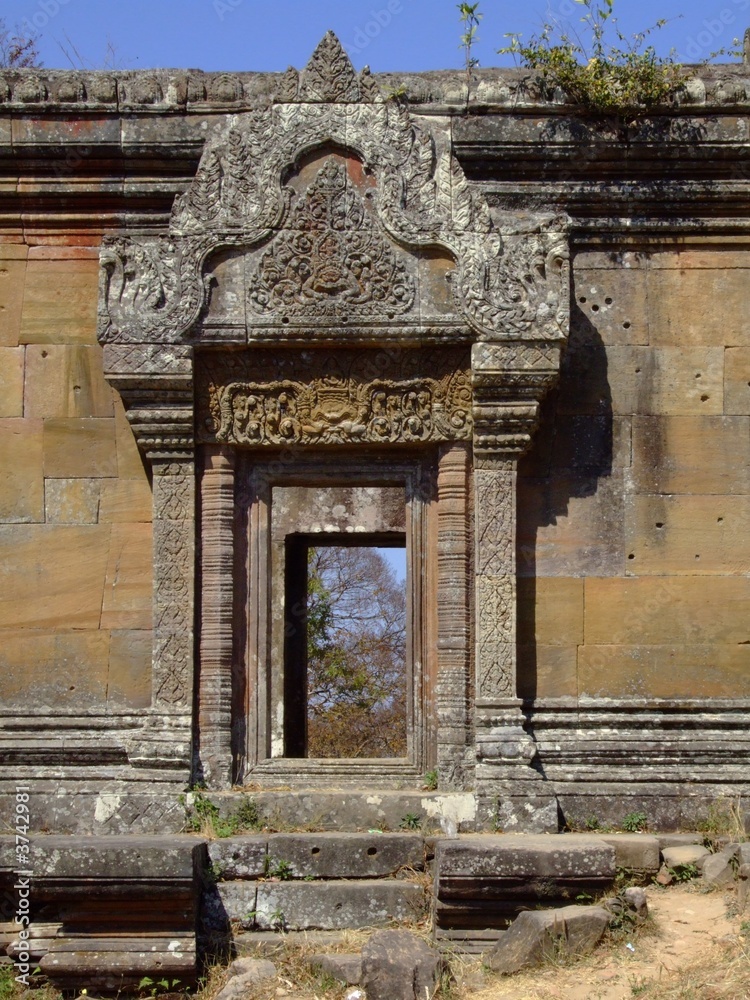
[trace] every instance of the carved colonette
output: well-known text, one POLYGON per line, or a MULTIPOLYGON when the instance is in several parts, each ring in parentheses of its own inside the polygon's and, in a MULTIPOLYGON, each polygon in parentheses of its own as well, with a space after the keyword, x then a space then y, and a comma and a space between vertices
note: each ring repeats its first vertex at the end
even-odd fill
POLYGON ((107 377, 122 394, 139 443, 154 467, 155 559, 154 718, 189 718, 192 695, 192 554, 196 533, 192 491, 195 478, 193 368, 208 351, 251 358, 250 370, 240 378, 219 380, 209 404, 210 429, 201 424, 201 439, 208 444, 203 496, 203 561, 200 714, 202 764, 216 785, 228 782, 231 651, 230 503, 234 494, 231 450, 238 447, 436 444, 442 450, 438 478, 441 509, 438 546, 439 656, 437 701, 447 735, 438 757, 446 781, 461 785, 469 762, 471 601, 450 576, 467 564, 468 510, 476 493, 476 653, 477 749, 480 761, 526 759, 515 690, 515 605, 514 532, 515 461, 528 444, 536 422, 539 401, 556 377, 568 319, 567 225, 562 218, 496 218, 466 179, 452 149, 450 122, 419 123, 403 105, 380 94, 367 70, 357 75, 334 35, 328 33, 303 72, 284 73, 270 103, 227 118, 208 140, 193 184, 175 203, 168 234, 109 238, 103 250, 100 328, 107 377), (303 346, 317 356, 334 348, 337 365, 320 375, 257 377, 264 366, 257 347, 272 343, 279 364, 303 346), (354 345, 385 356, 396 376, 341 369, 354 345), (472 345, 470 380, 466 362, 436 375, 423 358, 472 345), (242 262, 227 280, 214 267, 220 260, 242 262), (510 718, 519 753, 508 751, 507 729, 510 718), (470 489, 468 442, 473 442, 474 489, 470 489), (448 289, 433 276, 442 266, 448 289))

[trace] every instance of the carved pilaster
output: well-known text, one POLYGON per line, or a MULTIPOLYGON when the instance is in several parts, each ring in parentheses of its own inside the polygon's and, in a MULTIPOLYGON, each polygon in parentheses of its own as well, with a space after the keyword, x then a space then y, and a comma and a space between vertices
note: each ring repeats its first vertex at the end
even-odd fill
POLYGON ((232 691, 233 622, 233 596, 235 453, 233 449, 213 448, 207 451, 201 487, 201 585, 200 671, 198 733, 201 776, 213 788, 230 787, 232 778, 231 715, 232 691))
MULTIPOLYGON (((517 698, 516 655, 516 462, 529 446, 538 420, 539 402, 559 376, 560 347, 554 344, 475 344, 472 353, 472 380, 474 396, 475 513, 477 733, 476 744, 478 790, 483 800, 502 802, 504 813, 516 823, 526 824, 522 813, 517 817, 515 794, 528 799, 520 784, 541 781, 541 775, 532 766, 536 753, 535 743, 524 727, 521 703, 517 698)), ((549 804, 545 800, 541 811, 545 814, 549 804)))
POLYGON ((469 593, 470 545, 470 490, 470 456, 466 445, 444 446, 440 459, 438 471, 438 572, 437 595, 438 633, 438 665, 437 694, 439 779, 441 788, 460 789, 471 785, 467 769, 474 764, 469 760, 471 735, 470 712, 470 614, 471 602, 469 593))

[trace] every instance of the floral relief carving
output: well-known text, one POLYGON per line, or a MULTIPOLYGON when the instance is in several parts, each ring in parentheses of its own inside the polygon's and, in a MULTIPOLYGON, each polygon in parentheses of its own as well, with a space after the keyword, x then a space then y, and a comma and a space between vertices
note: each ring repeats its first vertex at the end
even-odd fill
POLYGON ((308 311, 343 319, 362 314, 372 315, 379 307, 391 315, 406 312, 415 302, 415 283, 371 219, 362 199, 348 181, 345 165, 338 161, 328 160, 309 189, 302 203, 291 212, 287 228, 263 257, 249 284, 250 308, 262 313, 279 312, 288 315, 303 314, 308 311))

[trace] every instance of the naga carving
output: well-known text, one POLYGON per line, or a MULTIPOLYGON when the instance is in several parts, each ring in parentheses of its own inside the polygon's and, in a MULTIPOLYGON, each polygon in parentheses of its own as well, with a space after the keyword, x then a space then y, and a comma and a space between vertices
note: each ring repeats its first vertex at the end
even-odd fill
MULTIPOLYGON (((168 238, 107 239, 102 252, 103 279, 99 337, 105 343, 178 343, 188 340, 208 301, 207 260, 216 250, 232 248, 251 254, 286 231, 286 242, 272 246, 248 288, 250 306, 279 321, 290 305, 325 319, 334 302, 352 304, 349 314, 363 325, 381 313, 384 287, 393 278, 390 312, 406 315, 415 293, 396 258, 392 242, 412 252, 439 247, 454 259, 453 304, 446 319, 455 325, 472 328, 478 340, 564 340, 567 320, 567 273, 566 224, 564 219, 538 219, 534 227, 519 235, 510 222, 501 232, 493 223, 485 198, 468 183, 451 148, 449 133, 425 128, 401 103, 383 98, 369 73, 356 74, 336 37, 328 33, 301 76, 290 75, 272 103, 250 112, 227 117, 208 140, 191 188, 175 200, 168 238), (358 159, 374 183, 373 211, 362 216, 372 226, 361 234, 374 264, 341 254, 353 230, 329 228, 330 237, 311 246, 295 245, 294 226, 299 214, 286 179, 305 155, 326 148, 345 150, 358 159), (277 279, 277 267, 298 269, 291 285, 277 279)), ((321 197, 322 186, 336 180, 333 166, 311 197, 321 197)), ((419 330, 418 314, 408 321, 419 330)), ((356 214, 358 207, 350 201, 347 210, 356 214)))

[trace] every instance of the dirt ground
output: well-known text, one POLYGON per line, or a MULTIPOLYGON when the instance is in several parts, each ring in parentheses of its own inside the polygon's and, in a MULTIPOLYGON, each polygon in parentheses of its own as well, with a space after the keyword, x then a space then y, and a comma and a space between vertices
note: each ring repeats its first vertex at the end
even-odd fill
POLYGON ((467 978, 460 996, 474 1000, 625 1000, 639 996, 650 998, 673 982, 675 974, 680 975, 692 967, 705 974, 692 980, 688 975, 673 995, 670 988, 666 995, 698 1000, 727 996, 734 1000, 750 1000, 745 983, 750 984, 750 959, 747 964, 748 979, 736 980, 738 993, 723 992, 723 984, 717 983, 715 993, 711 981, 711 971, 715 969, 717 981, 742 948, 741 918, 727 915, 733 898, 720 892, 705 893, 694 887, 671 887, 665 890, 650 887, 647 891, 654 926, 652 931, 635 939, 630 950, 627 939, 570 966, 551 967, 481 985, 482 972, 466 968, 467 978))

